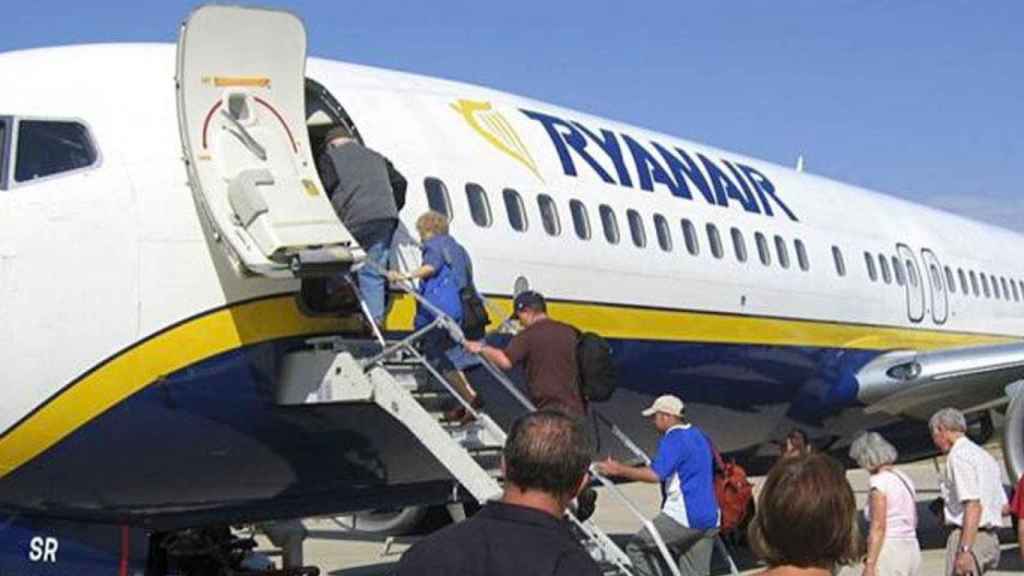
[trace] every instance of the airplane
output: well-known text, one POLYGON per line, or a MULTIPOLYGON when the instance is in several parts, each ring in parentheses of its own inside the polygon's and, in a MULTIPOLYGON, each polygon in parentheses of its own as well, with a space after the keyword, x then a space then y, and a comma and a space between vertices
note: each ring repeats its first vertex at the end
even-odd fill
MULTIPOLYGON (((283 11, 205 6, 185 20, 178 45, 130 44, 67 46, 0 54, 5 87, 0 94, 0 361, 4 369, 0 427, 0 570, 41 574, 160 574, 160 537, 197 528, 371 510, 362 527, 380 531, 404 529, 426 509, 455 499, 452 477, 399 421, 371 403, 284 405, 277 401, 286 362, 323 336, 368 337, 359 313, 336 314, 306 300, 318 277, 350 268, 363 254, 334 214, 313 162, 327 128, 345 124, 368 146, 388 156, 411 183, 401 217, 405 230, 427 209, 450 217, 452 234, 473 254, 477 287, 506 315, 513 295, 529 286, 549 298, 551 316, 605 336, 612 344, 622 381, 611 401, 592 407, 651 451, 657 438, 639 412, 656 394, 675 393, 723 453, 760 472, 779 454, 774 442, 795 426, 808 432, 817 448, 843 457, 854 436, 866 429, 881 431, 908 460, 934 454, 925 420, 937 408, 954 405, 968 413, 973 437, 987 441, 999 420, 1006 420, 1003 446, 1011 478, 1024 471, 1024 417, 1017 383, 1024 375, 1024 267, 1011 248, 1024 240, 1016 233, 914 203, 712 147, 479 86, 306 56, 305 31, 298 17, 283 11)), ((390 336, 410 332, 413 298, 395 292, 385 327, 390 336)), ((416 266, 419 250, 405 234, 396 247, 397 266, 416 266)), ((607 427, 594 419, 599 452, 622 454, 607 427)), ((477 375, 476 384, 487 399, 494 383, 477 375)))

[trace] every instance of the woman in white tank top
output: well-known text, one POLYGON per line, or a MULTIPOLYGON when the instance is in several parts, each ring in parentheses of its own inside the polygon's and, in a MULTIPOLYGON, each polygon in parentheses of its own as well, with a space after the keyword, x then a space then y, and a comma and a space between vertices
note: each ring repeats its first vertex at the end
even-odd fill
POLYGON ((921 560, 920 549, 916 534, 916 491, 910 479, 892 466, 898 456, 896 449, 878 433, 868 432, 858 437, 851 446, 849 456, 871 474, 869 499, 865 514, 870 523, 870 530, 867 541, 868 547, 863 574, 867 576, 915 576, 919 573, 921 560))

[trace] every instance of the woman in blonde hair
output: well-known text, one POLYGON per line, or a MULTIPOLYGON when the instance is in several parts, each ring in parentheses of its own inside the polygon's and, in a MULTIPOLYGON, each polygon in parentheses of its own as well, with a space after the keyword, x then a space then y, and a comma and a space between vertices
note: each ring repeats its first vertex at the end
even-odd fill
MULTIPOLYGON (((472 264, 467 252, 449 233, 449 221, 443 214, 435 211, 427 211, 416 220, 416 228, 421 238, 422 262, 420 267, 407 273, 389 272, 389 279, 393 281, 420 280, 419 293, 425 300, 442 311, 456 322, 461 322, 463 313, 460 292, 464 287, 472 285, 472 264)), ((469 355, 452 340, 447 330, 436 328, 422 337, 422 351, 427 358, 464 400, 475 408, 483 406, 481 400, 464 375, 461 369, 480 363, 478 359, 469 355)), ((414 321, 414 329, 419 330, 434 320, 435 314, 425 306, 418 305, 414 321)), ((448 414, 448 419, 466 421, 472 419, 460 405, 448 414)))

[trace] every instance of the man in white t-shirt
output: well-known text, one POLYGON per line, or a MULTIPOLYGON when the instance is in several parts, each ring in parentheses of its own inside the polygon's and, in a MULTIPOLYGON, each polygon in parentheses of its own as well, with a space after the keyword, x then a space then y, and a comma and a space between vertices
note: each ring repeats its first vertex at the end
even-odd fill
POLYGON ((996 531, 1004 525, 1002 511, 1008 500, 1002 485, 1000 465, 993 456, 966 437, 966 422, 962 412, 952 408, 946 408, 934 413, 929 422, 933 442, 947 457, 946 465, 939 482, 944 503, 944 516, 946 525, 953 528, 947 541, 946 556, 946 575, 982 574, 998 566, 1000 554, 999 542, 996 531))

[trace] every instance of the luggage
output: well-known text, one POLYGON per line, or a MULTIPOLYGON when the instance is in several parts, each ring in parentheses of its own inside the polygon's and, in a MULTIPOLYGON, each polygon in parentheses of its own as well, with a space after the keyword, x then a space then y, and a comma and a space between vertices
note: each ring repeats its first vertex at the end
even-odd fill
POLYGON ((466 337, 470 340, 479 340, 484 338, 486 328, 491 322, 485 304, 474 286, 471 284, 462 288, 459 293, 462 309, 462 318, 461 327, 466 337))
POLYGON ((709 442, 715 461, 715 471, 714 484, 716 497, 721 513, 720 533, 726 535, 744 526, 749 514, 752 509, 753 485, 749 482, 745 469, 733 461, 725 462, 719 453, 709 442))
POLYGON ((610 399, 614 392, 617 385, 617 370, 613 360, 611 345, 598 334, 591 332, 578 332, 576 351, 579 379, 579 387, 585 401, 590 402, 604 402, 610 399))

